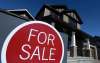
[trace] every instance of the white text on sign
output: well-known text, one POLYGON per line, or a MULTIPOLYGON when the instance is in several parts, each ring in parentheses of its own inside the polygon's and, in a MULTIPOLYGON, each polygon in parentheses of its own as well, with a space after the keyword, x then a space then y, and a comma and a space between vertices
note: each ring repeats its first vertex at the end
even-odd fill
POLYGON ((54 51, 56 51, 56 48, 54 48, 55 45, 54 44, 55 36, 52 34, 47 34, 46 32, 40 31, 36 29, 30 29, 27 41, 30 42, 32 38, 33 40, 35 37, 38 43, 39 44, 44 45, 44 44, 48 45, 52 45, 54 47, 52 47, 48 50, 46 50, 46 47, 42 47, 42 52, 41 52, 40 52, 40 48, 41 48, 38 44, 33 51, 32 47, 33 46, 27 43, 22 45, 21 49, 24 54, 26 54, 26 56, 24 56, 21 54, 19 54, 19 58, 22 60, 32 60, 34 56, 37 56, 38 60, 53 60, 54 62, 55 58, 53 56, 55 55, 54 51), (45 59, 45 52, 48 51, 49 51, 49 57, 48 58, 46 57, 45 59), (32 54, 28 51, 24 48, 27 48, 31 50, 32 50, 32 54), (41 55, 40 53, 41 53, 43 54, 41 55), (42 40, 40 39, 43 38, 42 40))

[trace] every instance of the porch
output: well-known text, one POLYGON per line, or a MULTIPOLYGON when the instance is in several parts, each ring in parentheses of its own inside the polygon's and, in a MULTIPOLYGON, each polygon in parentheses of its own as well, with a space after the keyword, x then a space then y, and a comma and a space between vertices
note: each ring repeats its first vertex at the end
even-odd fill
POLYGON ((67 57, 67 63, 100 63, 100 61, 91 57, 67 57))

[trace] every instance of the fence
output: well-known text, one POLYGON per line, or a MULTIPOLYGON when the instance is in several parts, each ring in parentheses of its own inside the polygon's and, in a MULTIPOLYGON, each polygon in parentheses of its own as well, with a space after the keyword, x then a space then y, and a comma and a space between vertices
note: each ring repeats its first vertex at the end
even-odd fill
POLYGON ((89 57, 68 57, 67 59, 67 63, 100 63, 100 61, 89 57))

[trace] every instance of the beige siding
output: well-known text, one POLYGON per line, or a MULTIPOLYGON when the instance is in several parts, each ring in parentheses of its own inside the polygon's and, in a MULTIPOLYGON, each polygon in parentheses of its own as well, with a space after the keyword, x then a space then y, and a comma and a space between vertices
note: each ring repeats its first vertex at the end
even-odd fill
POLYGON ((75 20, 79 21, 76 15, 72 12, 73 13, 66 13, 69 15, 75 19, 75 20))
POLYGON ((81 27, 79 23, 77 23, 77 29, 81 29, 81 27))
POLYGON ((50 15, 51 11, 50 13, 50 10, 49 10, 46 8, 45 7, 44 16, 46 16, 50 15))
POLYGON ((78 21, 79 21, 76 15, 74 14, 73 13, 73 18, 78 21))
POLYGON ((63 18, 64 22, 69 23, 69 19, 68 16, 64 15, 63 14, 63 18))

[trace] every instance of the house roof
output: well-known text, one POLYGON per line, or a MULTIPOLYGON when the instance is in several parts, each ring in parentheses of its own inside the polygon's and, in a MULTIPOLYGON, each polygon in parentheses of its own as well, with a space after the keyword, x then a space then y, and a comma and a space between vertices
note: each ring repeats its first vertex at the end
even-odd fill
MULTIPOLYGON (((42 16, 42 17, 39 17, 39 14, 46 8, 48 8, 49 10, 53 11, 56 15, 61 15, 61 14, 64 14, 67 15, 69 18, 73 19, 73 21, 75 21, 75 19, 73 19, 72 17, 67 14, 66 14, 66 12, 74 12, 76 15, 78 17, 79 21, 76 22, 79 22, 81 24, 83 23, 80 17, 77 12, 74 10, 66 8, 67 10, 62 12, 59 12, 53 8, 56 8, 57 6, 53 6, 51 5, 50 7, 49 5, 45 5, 40 10, 38 13, 36 17, 36 19, 39 19, 39 20, 45 20, 48 19, 50 21, 50 19, 53 19, 51 21, 54 20, 57 23, 59 22, 60 24, 62 24, 62 26, 64 26, 66 28, 66 27, 72 30, 77 32, 77 35, 81 34, 82 36, 84 36, 84 37, 92 38, 92 36, 91 35, 83 31, 83 30, 79 30, 71 27, 71 25, 68 24, 60 19, 57 19, 51 16, 51 15, 47 16, 44 17, 42 16), (80 33, 78 34, 78 33, 80 33)), ((58 6, 60 8, 60 6, 58 6)), ((64 8, 65 8, 65 5, 64 8)), ((61 7, 62 7, 62 6, 61 7)))
POLYGON ((42 11, 44 11, 45 8, 47 8, 52 11, 56 14, 59 15, 61 13, 59 12, 50 6, 48 5, 43 5, 42 7, 37 14, 35 18, 38 19, 39 16, 40 18, 39 14, 40 15, 42 11))
POLYGON ((83 24, 83 23, 79 15, 76 10, 70 9, 66 9, 68 10, 63 11, 63 14, 65 14, 69 15, 67 13, 73 12, 73 14, 74 12, 77 17, 79 21, 77 21, 81 24, 83 24))
POLYGON ((98 42, 100 42, 100 36, 94 36, 93 39, 93 41, 98 42))
POLYGON ((28 19, 21 17, 20 16, 8 11, 5 9, 1 9, 0 7, 0 12, 5 13, 9 15, 14 16, 14 17, 22 19, 27 21, 31 19, 28 19))
MULTIPOLYGON (((6 10, 17 15, 24 14, 29 18, 25 18, 27 19, 34 20, 35 18, 31 15, 27 9, 14 9, 10 10, 6 10)), ((22 17, 22 16, 21 15, 21 17, 22 17)))
POLYGON ((62 9, 67 10, 68 8, 64 5, 49 5, 53 8, 58 9, 62 9))
POLYGON ((94 44, 98 47, 100 47, 100 36, 94 36, 91 40, 92 43, 96 43, 94 44))
POLYGON ((39 16, 40 18, 39 14, 40 15, 42 11, 44 11, 45 8, 47 8, 53 12, 57 15, 63 15, 64 14, 68 16, 68 17, 81 24, 83 24, 83 23, 80 17, 76 11, 74 10, 69 9, 71 10, 69 10, 66 6, 62 5, 61 6, 59 5, 54 5, 56 6, 52 5, 43 5, 43 6, 38 13, 35 18, 38 19, 39 16), (67 14, 65 13, 68 12, 74 12, 78 18, 80 20, 78 21, 77 21, 73 18, 67 14), (56 8, 58 8, 56 7, 61 8, 62 7, 66 9, 67 10, 62 11, 64 12, 59 12, 56 10, 54 9, 56 8))

